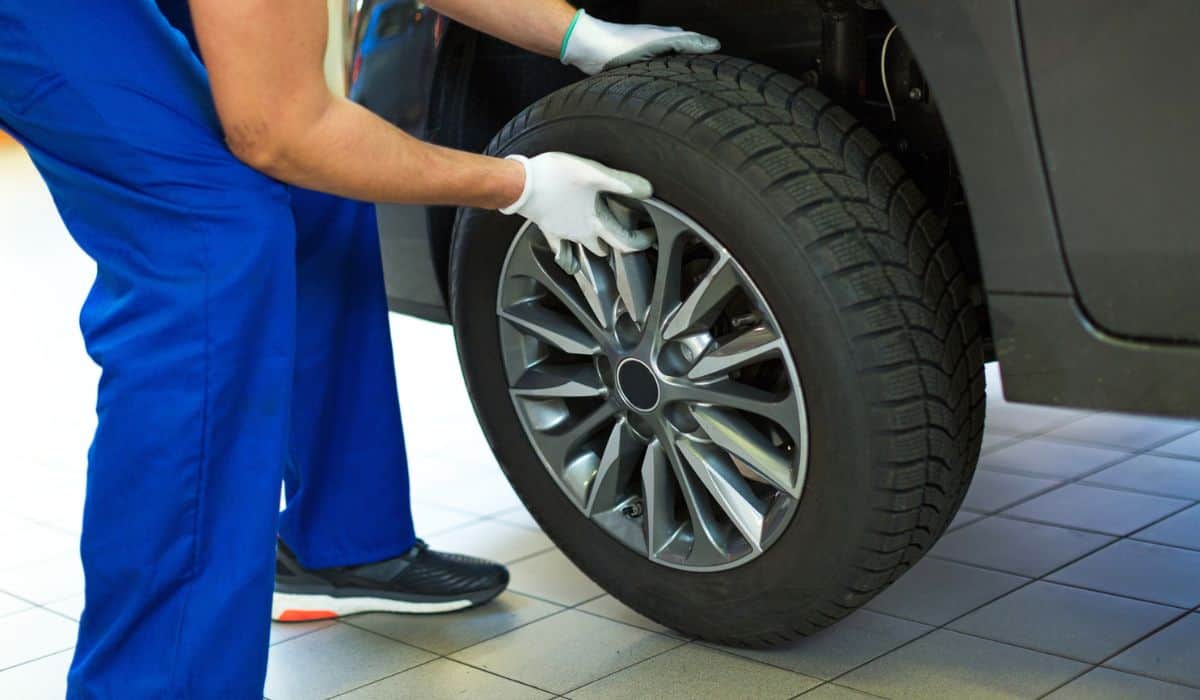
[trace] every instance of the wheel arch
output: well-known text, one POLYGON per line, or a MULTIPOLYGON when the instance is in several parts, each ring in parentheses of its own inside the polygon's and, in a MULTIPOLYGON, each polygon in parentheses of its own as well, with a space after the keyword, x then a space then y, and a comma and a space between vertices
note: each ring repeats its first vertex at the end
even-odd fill
MULTIPOLYGON (((622 3, 600 0, 582 4, 595 13, 618 20, 670 22, 724 34, 728 52, 777 67, 798 77, 807 74, 816 80, 822 48, 822 11, 842 3, 880 10, 888 16, 911 49, 932 94, 937 117, 944 126, 947 145, 961 174, 970 224, 960 235, 960 254, 975 266, 981 305, 992 293, 1071 295, 1056 230, 1026 82, 1016 3, 961 0, 931 3, 920 0, 793 0, 786 4, 762 0, 747 3, 656 0, 622 3), (758 42, 751 32, 760 25, 756 12, 784 14, 794 30, 786 41, 758 42)), ((443 145, 481 152, 499 128, 530 103, 580 77, 552 60, 526 54, 457 24, 446 33, 432 98, 429 138, 443 145)), ((431 243, 445 293, 445 271, 454 221, 454 211, 433 209, 429 212, 431 243)), ((867 65, 874 73, 878 54, 867 65)))

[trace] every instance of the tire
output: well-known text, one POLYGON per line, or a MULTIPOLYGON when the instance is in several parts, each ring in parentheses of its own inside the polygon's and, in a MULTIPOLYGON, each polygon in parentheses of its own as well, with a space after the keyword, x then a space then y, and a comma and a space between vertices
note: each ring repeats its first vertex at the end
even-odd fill
POLYGON ((495 155, 567 151, 645 176, 655 184, 657 196, 707 228, 732 253, 773 309, 804 387, 810 440, 806 485, 791 522, 770 548, 741 566, 714 572, 685 571, 655 563, 614 539, 581 514, 543 465, 527 437, 508 391, 495 303, 507 251, 523 222, 491 212, 462 210, 456 228, 451 264, 452 311, 465 374, 478 416, 508 478, 536 520, 580 569, 620 600, 646 616, 681 632, 719 643, 762 648, 822 630, 870 600, 920 559, 944 531, 961 504, 979 457, 985 402, 980 311, 970 300, 963 268, 935 213, 900 165, 856 119, 814 89, 761 65, 729 57, 670 58, 617 70, 567 87, 530 107, 503 129, 488 150, 495 155))

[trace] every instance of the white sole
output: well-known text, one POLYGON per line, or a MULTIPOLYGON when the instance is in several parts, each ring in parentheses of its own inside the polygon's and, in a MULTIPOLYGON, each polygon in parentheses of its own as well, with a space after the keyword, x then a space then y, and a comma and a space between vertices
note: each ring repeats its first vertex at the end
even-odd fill
POLYGON ((292 594, 275 592, 273 596, 272 612, 271 616, 273 621, 295 622, 337 618, 361 613, 378 612, 417 614, 432 614, 450 612, 470 607, 474 604, 468 600, 433 602, 413 602, 371 597, 339 597, 315 594, 292 594))

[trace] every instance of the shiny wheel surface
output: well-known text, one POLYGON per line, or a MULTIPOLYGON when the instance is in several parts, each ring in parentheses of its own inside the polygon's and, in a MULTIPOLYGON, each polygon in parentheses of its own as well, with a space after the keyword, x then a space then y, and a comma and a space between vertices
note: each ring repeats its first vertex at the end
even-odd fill
POLYGON ((562 269, 538 228, 528 223, 513 242, 502 269, 498 301, 502 358, 512 401, 530 442, 553 479, 581 512, 609 535, 658 564, 688 570, 718 570, 739 567, 769 549, 791 521, 805 486, 809 441, 803 392, 788 344, 761 293, 731 254, 708 232, 684 214, 662 202, 613 202, 614 211, 630 226, 653 233, 655 244, 646 252, 598 257, 578 248, 573 275, 562 269))

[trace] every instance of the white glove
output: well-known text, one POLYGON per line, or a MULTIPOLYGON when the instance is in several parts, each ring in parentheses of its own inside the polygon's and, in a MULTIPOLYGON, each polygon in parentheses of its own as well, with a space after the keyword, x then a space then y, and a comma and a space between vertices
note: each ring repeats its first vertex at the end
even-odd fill
POLYGON ((671 53, 696 54, 714 53, 721 48, 720 42, 715 38, 674 27, 664 27, 652 25, 627 25, 611 23, 593 18, 583 10, 579 10, 563 41, 560 60, 565 64, 575 66, 591 76, 607 69, 647 60, 671 53))
POLYGON ((651 183, 642 177, 606 167, 594 161, 562 153, 548 153, 532 158, 508 156, 524 165, 526 172, 525 186, 519 201, 500 211, 507 215, 517 214, 528 219, 538 226, 548 241, 560 265, 572 274, 578 262, 570 243, 578 243, 598 256, 606 256, 610 247, 620 252, 631 253, 649 247, 653 241, 648 234, 629 230, 618 222, 601 195, 606 193, 647 200, 654 193, 651 183))

